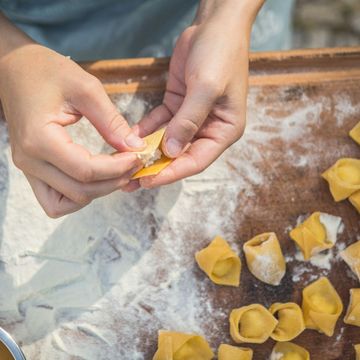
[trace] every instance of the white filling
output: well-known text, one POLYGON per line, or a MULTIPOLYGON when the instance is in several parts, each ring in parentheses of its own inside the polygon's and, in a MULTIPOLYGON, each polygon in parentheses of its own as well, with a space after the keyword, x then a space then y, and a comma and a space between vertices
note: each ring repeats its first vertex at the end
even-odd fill
POLYGON ((162 153, 159 149, 155 149, 155 150, 149 153, 146 153, 138 154, 139 159, 143 162, 145 168, 150 166, 154 164, 155 162, 161 158, 162 154, 162 153))
POLYGON ((340 228, 342 223, 342 221, 341 217, 334 216, 326 213, 320 213, 320 217, 319 218, 321 223, 322 223, 326 230, 327 240, 334 244, 336 243, 338 233, 340 232, 340 228))

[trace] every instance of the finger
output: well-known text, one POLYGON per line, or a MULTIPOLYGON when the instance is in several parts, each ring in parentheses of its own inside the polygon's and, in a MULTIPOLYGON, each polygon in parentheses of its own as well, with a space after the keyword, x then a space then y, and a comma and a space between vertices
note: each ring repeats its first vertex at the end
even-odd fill
POLYGON ((141 187, 139 181, 140 180, 132 180, 126 185, 122 187, 121 188, 122 191, 130 193, 131 192, 133 192, 137 190, 141 187))
POLYGON ((172 183, 183 178, 191 176, 199 173, 209 166, 212 162, 216 160, 224 150, 224 146, 211 139, 199 139, 194 142, 188 150, 184 154, 177 158, 167 167, 156 176, 140 178, 140 185, 144 188, 151 188, 172 183))
POLYGON ((74 212, 82 208, 82 206, 74 202, 67 198, 57 191, 49 186, 45 183, 35 177, 25 173, 31 187, 39 203, 42 207, 47 215, 52 218, 57 218, 64 215, 74 212))
POLYGON ((144 137, 154 132, 158 129, 162 127, 166 123, 170 121, 173 115, 172 114, 165 104, 161 104, 153 109, 152 111, 142 118, 138 124, 134 126, 134 130, 140 135, 138 136, 144 137))
POLYGON ((46 132, 42 135, 47 138, 40 142, 40 148, 37 153, 32 155, 38 156, 50 163, 61 170, 68 175, 79 181, 86 183, 94 181, 119 178, 132 169, 142 164, 135 154, 131 153, 103 154, 93 155, 81 145, 73 143, 69 135, 63 127, 55 123, 49 123, 46 128, 46 132))
POLYGON ((123 186, 129 183, 131 177, 138 169, 135 168, 122 177, 118 179, 104 180, 85 184, 77 181, 65 174, 55 167, 50 164, 40 161, 34 161, 31 167, 30 175, 36 175, 37 178, 42 179, 52 188, 74 202, 82 206, 89 204, 93 199, 110 194, 114 191, 118 190, 123 186))
POLYGON ((132 131, 124 117, 119 112, 106 93, 104 88, 99 80, 92 76, 89 80, 84 81, 83 88, 80 94, 76 94, 73 98, 73 106, 83 115, 89 120, 103 137, 107 143, 111 145, 116 149, 120 151, 138 150, 146 146, 144 141, 132 131))
POLYGON ((199 130, 211 111, 214 104, 217 98, 217 92, 209 91, 202 89, 201 91, 198 87, 194 87, 194 89, 189 89, 180 108, 168 125, 165 135, 163 144, 163 152, 169 157, 176 157, 180 155, 186 145, 191 142, 194 136, 199 130))

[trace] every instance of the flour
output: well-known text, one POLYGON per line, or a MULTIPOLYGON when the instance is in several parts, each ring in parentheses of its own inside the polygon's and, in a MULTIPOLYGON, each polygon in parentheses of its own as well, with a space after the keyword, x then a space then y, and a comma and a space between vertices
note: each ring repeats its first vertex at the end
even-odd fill
MULTIPOLYGON (((302 95, 303 106, 293 110, 291 103, 278 101, 276 106, 289 113, 279 120, 256 102, 260 90, 252 89, 249 95, 248 125, 242 140, 228 150, 203 173, 172 185, 149 191, 141 190, 133 194, 116 193, 98 200, 79 212, 57 220, 46 219, 23 175, 12 164, 5 125, 0 122, 0 321, 23 345, 24 350, 29 359, 143 360, 150 358, 149 350, 156 341, 158 328, 198 333, 208 338, 214 350, 228 320, 228 309, 210 299, 208 295, 210 285, 207 278, 197 279, 194 253, 217 234, 223 235, 237 252, 242 248, 235 229, 248 221, 247 214, 254 212, 253 201, 257 189, 267 189, 269 172, 274 179, 284 176, 276 171, 277 166, 285 161, 300 170, 309 166, 319 168, 323 160, 315 156, 318 145, 313 141, 311 124, 315 123, 322 110, 331 108, 331 103, 313 101, 302 95), (258 166, 268 157, 272 161, 265 173, 258 166), (281 142, 281 152, 273 153, 272 142, 281 142), (301 156, 292 150, 294 142, 301 145, 301 156), (242 210, 237 217, 233 216, 239 202, 240 193, 242 210)), ((75 141, 89 148, 92 153, 112 150, 86 120, 82 121, 68 129, 75 141)), ((152 105, 145 95, 113 97, 114 101, 131 123, 137 122, 152 105)), ((293 258, 295 266, 293 281, 329 272, 327 262, 337 261, 335 248, 333 257, 319 262, 305 264, 293 258)), ((279 197, 285 201, 298 201, 298 196, 278 193, 279 197)), ((345 109, 347 103, 345 97, 339 106, 339 113, 345 109)), ((346 148, 338 150, 339 157, 346 154, 346 148)))

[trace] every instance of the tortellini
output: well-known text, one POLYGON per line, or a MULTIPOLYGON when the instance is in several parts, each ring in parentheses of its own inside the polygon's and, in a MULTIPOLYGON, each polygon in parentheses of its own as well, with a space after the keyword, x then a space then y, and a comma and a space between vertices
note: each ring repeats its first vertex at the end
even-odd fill
POLYGON ((329 183, 330 191, 335 201, 339 201, 343 200, 347 198, 356 192, 360 190, 360 160, 351 158, 344 158, 338 160, 332 167, 325 171, 322 175, 327 181, 329 183))
POLYGON ((342 258, 356 275, 360 281, 360 241, 357 241, 357 242, 349 246, 339 254, 342 258))
POLYGON ((356 288, 358 289, 350 289, 350 302, 348 306, 344 321, 347 324, 358 326, 360 326, 360 288, 356 288))
POLYGON ((356 344, 355 346, 354 344, 354 348, 356 356, 356 360, 360 360, 360 344, 356 344))
POLYGON ((241 262, 239 257, 230 247, 226 241, 219 236, 217 236, 207 247, 196 253, 195 257, 199 266, 209 277, 215 284, 234 286, 239 286, 241 269, 241 262))
POLYGON ((250 271, 253 275, 261 281, 271 285, 279 285, 282 279, 285 274, 286 268, 285 260, 278 240, 275 233, 272 232, 268 233, 264 233, 256 236, 244 244, 243 248, 245 255, 247 264, 250 271))
POLYGON ((199 335, 165 331, 159 331, 158 342, 158 348, 152 360, 190 360, 188 359, 197 360, 213 360, 214 354, 205 339, 199 335))
POLYGON ((270 360, 310 360, 310 355, 308 351, 304 348, 300 346, 293 343, 287 342, 283 342, 281 343, 277 343, 273 349, 270 358, 270 360))
POLYGON ((170 164, 173 160, 167 157, 162 153, 161 148, 161 143, 165 132, 165 128, 162 128, 154 133, 147 136, 144 139, 148 146, 143 150, 139 152, 134 153, 143 161, 144 167, 133 175, 131 179, 136 179, 147 176, 155 175, 159 173, 170 164))
POLYGON ((360 122, 358 122, 356 126, 351 130, 349 134, 352 139, 357 143, 360 145, 360 122))
POLYGON ((251 304, 231 311, 229 322, 230 320, 230 334, 233 340, 237 343, 264 343, 270 336, 272 334, 278 323, 277 319, 263 306, 259 304, 251 304))
POLYGON ((350 203, 354 206, 359 213, 360 213, 360 191, 359 191, 355 193, 350 196, 349 199, 350 203))
POLYGON ((333 336, 335 325, 343 309, 343 305, 340 297, 332 285, 327 278, 322 277, 303 289, 303 295, 302 308, 306 327, 310 329, 316 330, 328 336, 333 336))
POLYGON ((253 350, 249 348, 245 348, 233 346, 225 344, 221 344, 218 350, 218 360, 252 360, 253 354, 253 350))
POLYGON ((270 307, 269 311, 278 319, 278 323, 276 327, 271 335, 271 338, 277 341, 289 341, 293 339, 299 335, 305 328, 304 320, 302 311, 298 304, 289 302, 291 303, 275 303, 270 307))
POLYGON ((290 237, 296 242, 303 254, 305 260, 309 260, 314 255, 322 251, 333 247, 337 239, 337 235, 342 221, 340 217, 338 217, 324 213, 319 212, 315 212, 301 224, 291 230, 290 237))

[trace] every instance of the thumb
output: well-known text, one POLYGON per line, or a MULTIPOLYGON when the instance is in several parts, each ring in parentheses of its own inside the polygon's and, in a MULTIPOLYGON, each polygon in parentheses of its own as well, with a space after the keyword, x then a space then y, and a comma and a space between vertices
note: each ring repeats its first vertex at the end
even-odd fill
POLYGON ((106 142, 118 150, 122 151, 137 150, 142 148, 147 144, 135 133, 134 133, 123 116, 119 112, 106 93, 100 81, 95 78, 95 80, 91 80, 91 86, 87 85, 85 91, 82 92, 80 96, 76 96, 74 105, 78 111, 88 119, 102 136, 106 142))
POLYGON ((184 149, 193 138, 207 118, 212 109, 213 105, 216 100, 216 96, 206 91, 202 91, 199 89, 195 89, 191 91, 188 91, 181 106, 178 111, 172 119, 169 124, 166 131, 163 149, 164 152, 167 156, 172 158, 180 155, 184 149))

